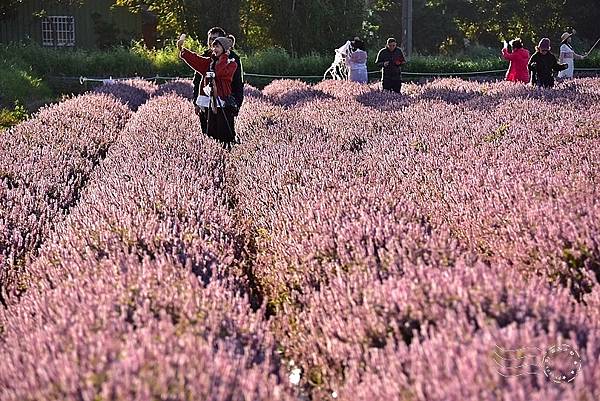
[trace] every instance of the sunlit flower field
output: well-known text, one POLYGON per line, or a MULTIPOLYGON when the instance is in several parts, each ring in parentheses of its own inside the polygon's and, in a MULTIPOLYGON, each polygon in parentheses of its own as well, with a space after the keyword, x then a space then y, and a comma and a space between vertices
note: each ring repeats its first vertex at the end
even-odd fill
POLYGON ((158 86, 144 81, 123 81, 43 108, 29 120, 0 134, 0 400, 172 400, 251 401, 283 400, 482 401, 600 401, 600 78, 583 78, 560 83, 552 90, 504 82, 482 83, 449 78, 402 86, 402 95, 381 92, 378 86, 328 80, 312 86, 298 81, 275 81, 261 90, 247 85, 245 102, 235 125, 242 142, 229 152, 202 134, 191 100, 191 82, 177 81, 158 86))

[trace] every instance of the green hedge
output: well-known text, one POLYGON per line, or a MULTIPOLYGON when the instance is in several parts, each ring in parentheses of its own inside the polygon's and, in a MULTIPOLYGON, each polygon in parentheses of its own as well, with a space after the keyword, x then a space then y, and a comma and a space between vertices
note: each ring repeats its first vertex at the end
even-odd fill
POLYGON ((30 67, 21 62, 11 61, 3 59, 0 63, 0 108, 13 107, 16 102, 27 105, 33 102, 42 102, 52 97, 52 93, 50 89, 42 79, 34 73, 30 67))
MULTIPOLYGON (((61 49, 45 48, 34 44, 22 45, 16 44, 0 47, 0 58, 30 66, 31 70, 39 76, 54 76, 121 77, 165 75, 179 75, 186 76, 191 75, 189 67, 179 60, 177 49, 172 45, 160 50, 151 51, 146 49, 138 43, 134 43, 130 48, 119 47, 104 51, 97 50, 61 49)), ((201 46, 196 42, 188 40, 186 46, 195 50, 202 50, 201 46)))
MULTIPOLYGON (((191 69, 179 60, 177 49, 171 44, 160 50, 150 51, 135 43, 131 48, 117 48, 107 51, 98 51, 43 48, 35 45, 13 45, 0 47, 0 59, 28 67, 35 76, 40 77, 54 76, 121 77, 141 76, 148 77, 157 75, 166 76, 191 76, 191 69)), ((275 48, 241 55, 245 72, 273 75, 322 75, 331 64, 334 54, 313 54, 301 57, 292 57, 284 49, 275 48)), ((456 57, 428 56, 413 56, 404 70, 408 72, 436 72, 440 73, 459 72, 469 72, 502 69, 507 68, 507 62, 499 56, 500 50, 488 49, 479 56, 467 55, 456 57)), ((579 68, 592 67, 600 68, 600 52, 595 52, 590 58, 576 62, 579 68)), ((376 70, 374 63, 376 54, 375 50, 369 52, 368 67, 370 71, 376 70)), ((199 50, 203 49, 199 43, 188 40, 186 46, 199 50)))
POLYGON ((22 105, 17 102, 16 101, 14 109, 0 108, 0 130, 16 125, 27 118, 28 118, 28 113, 26 108, 22 105))
POLYGON ((56 75, 61 76, 98 76, 111 75, 118 76, 141 75, 150 74, 153 70, 152 63, 148 59, 139 56, 130 50, 122 48, 118 48, 106 52, 100 51, 94 51, 59 49, 44 48, 36 45, 29 45, 25 46, 11 45, 0 50, 0 56, 29 66, 34 73, 40 76, 56 75))

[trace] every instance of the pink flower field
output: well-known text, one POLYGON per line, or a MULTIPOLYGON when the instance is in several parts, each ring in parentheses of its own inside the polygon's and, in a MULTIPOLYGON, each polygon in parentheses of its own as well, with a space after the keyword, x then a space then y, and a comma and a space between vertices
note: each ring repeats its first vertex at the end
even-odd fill
POLYGON ((43 108, 29 120, 0 135, 0 400, 170 400, 251 401, 291 400, 474 401, 600 401, 600 78, 582 78, 560 83, 553 89, 541 89, 505 82, 481 83, 450 78, 402 86, 402 95, 381 92, 378 87, 331 80, 312 85, 296 81, 275 81, 261 90, 247 85, 245 102, 235 125, 242 142, 229 152, 202 134, 193 107, 189 80, 157 85, 141 81, 117 82, 43 108))

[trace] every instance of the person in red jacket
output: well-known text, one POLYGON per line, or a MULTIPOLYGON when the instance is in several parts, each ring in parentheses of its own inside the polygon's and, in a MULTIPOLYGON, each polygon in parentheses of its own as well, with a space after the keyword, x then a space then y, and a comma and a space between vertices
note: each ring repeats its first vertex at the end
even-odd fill
POLYGON ((509 52, 508 47, 508 42, 504 41, 504 46, 502 50, 502 55, 504 59, 510 61, 509 68, 506 74, 506 80, 516 82, 529 83, 529 72, 527 66, 529 61, 530 55, 528 50, 524 48, 520 38, 517 38, 511 41, 512 52, 509 52))
POLYGON ((212 44, 212 54, 208 56, 202 56, 183 47, 185 37, 183 34, 176 44, 180 51, 180 57, 192 68, 203 76, 200 86, 200 94, 195 103, 201 107, 201 112, 207 113, 207 135, 222 142, 226 148, 230 148, 235 139, 235 135, 233 121, 237 105, 232 95, 232 82, 234 74, 237 68, 237 64, 233 58, 229 58, 229 51, 234 43, 227 37, 217 37, 212 44))

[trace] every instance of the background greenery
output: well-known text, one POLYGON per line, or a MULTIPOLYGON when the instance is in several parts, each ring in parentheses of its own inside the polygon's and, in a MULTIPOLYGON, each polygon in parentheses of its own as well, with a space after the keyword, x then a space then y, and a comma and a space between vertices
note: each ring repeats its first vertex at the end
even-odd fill
MULTIPOLYGON (((178 58, 178 52, 172 43, 162 49, 148 50, 139 43, 134 43, 130 48, 118 47, 107 50, 75 50, 44 48, 34 44, 16 44, 0 47, 0 128, 13 125, 25 118, 27 114, 67 93, 76 93, 90 89, 93 84, 80 84, 79 77, 99 78, 142 77, 191 77, 193 71, 178 58)), ((268 83, 271 79, 252 77, 249 73, 289 76, 316 76, 311 81, 318 81, 333 60, 333 53, 321 54, 315 52, 302 56, 293 56, 283 48, 270 48, 248 53, 240 51, 247 82, 259 87, 268 83)), ((409 60, 404 71, 438 73, 469 72, 506 69, 508 63, 499 57, 499 50, 473 46, 469 51, 454 56, 442 55, 415 55, 409 60)), ((578 68, 600 68, 600 50, 584 60, 576 62, 578 68)), ((373 49, 369 52, 368 71, 378 70, 373 63, 378 49, 373 49)), ((198 51, 204 49, 199 42, 188 39, 186 46, 198 51)), ((377 79, 376 73, 370 78, 377 79)))
MULTIPOLYGON (((281 46, 293 55, 305 55, 315 52, 321 53, 335 47, 347 39, 358 35, 365 39, 369 47, 379 47, 389 35, 400 39, 402 27, 402 0, 232 0, 228 1, 200 0, 115 0, 116 4, 126 6, 136 13, 141 3, 147 3, 159 19, 159 31, 163 38, 173 38, 183 31, 203 40, 209 26, 220 25, 238 37, 240 45, 246 52, 281 46)), ((568 26, 577 28, 579 39, 590 45, 600 36, 600 6, 597 0, 413 0, 413 27, 414 49, 421 54, 455 54, 475 45, 496 47, 501 39, 521 36, 530 49, 542 37, 550 37, 555 43, 568 26)))
MULTIPOLYGON (((370 48, 381 46, 387 37, 394 36, 399 40, 402 29, 402 0, 231 0, 225 1, 203 0, 113 0, 116 6, 123 6, 138 14, 143 3, 158 17, 159 43, 164 43, 184 32, 203 41, 210 26, 220 25, 238 38, 239 47, 247 52, 281 46, 294 56, 308 55, 313 52, 322 53, 338 46, 350 37, 359 36, 365 39, 370 48)), ((600 36, 600 4, 595 0, 413 0, 413 31, 414 49, 421 54, 442 54, 455 55, 473 46, 496 47, 501 39, 523 37, 526 47, 531 48, 544 36, 557 43, 562 32, 570 26, 578 30, 577 38, 589 46, 600 36)), ((123 42, 113 31, 119 27, 99 23, 102 35, 99 47, 109 47, 123 42)), ((42 0, 34 15, 43 16, 54 5, 61 4, 76 7, 92 0, 42 0)), ((11 17, 27 0, 1 0, 0 5, 0 19, 11 17)))

